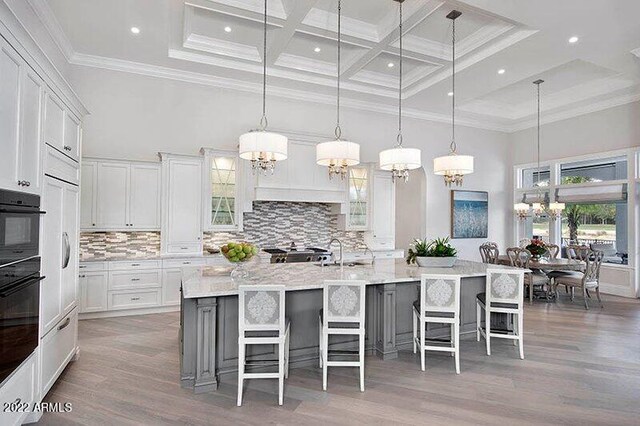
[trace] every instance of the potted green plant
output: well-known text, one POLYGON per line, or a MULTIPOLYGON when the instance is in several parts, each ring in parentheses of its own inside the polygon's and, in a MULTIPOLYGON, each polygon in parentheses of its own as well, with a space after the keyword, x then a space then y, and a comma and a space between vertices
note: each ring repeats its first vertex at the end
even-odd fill
POLYGON ((408 249, 407 264, 415 263, 421 267, 453 267, 457 258, 457 251, 449 242, 449 237, 445 238, 440 238, 430 241, 419 239, 415 239, 411 247, 408 249))

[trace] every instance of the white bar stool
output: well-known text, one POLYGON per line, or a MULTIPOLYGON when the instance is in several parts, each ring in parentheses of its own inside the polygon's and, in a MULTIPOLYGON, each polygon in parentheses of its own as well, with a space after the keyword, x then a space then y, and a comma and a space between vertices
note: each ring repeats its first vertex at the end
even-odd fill
MULTIPOLYGON (((319 360, 320 366, 323 370, 323 390, 327 390, 327 370, 328 366, 337 367, 360 367, 360 390, 364 393, 364 356, 365 330, 364 326, 365 320, 365 294, 366 282, 358 280, 329 280, 324 282, 323 293, 323 308, 319 314, 319 334, 320 340, 319 344, 320 352, 319 360), (329 360, 329 354, 328 343, 330 335, 357 335, 359 340, 358 360, 359 361, 341 361, 329 360)), ((337 354, 337 352, 354 354, 354 351, 331 351, 337 354)))
POLYGON ((486 278, 486 291, 477 295, 476 304, 477 338, 478 343, 481 335, 485 338, 487 355, 491 355, 490 339, 493 338, 513 339, 514 346, 518 342, 520 358, 524 360, 523 339, 523 295, 525 270, 498 268, 488 268, 486 278), (511 332, 507 330, 491 332, 491 316, 493 312, 516 315, 517 319, 513 322, 514 328, 511 332), (481 324, 481 310, 485 310, 485 328, 481 324))
POLYGON ((289 361, 289 338, 290 326, 289 322, 285 317, 285 285, 242 285, 238 287, 239 293, 239 313, 238 364, 238 388, 237 405, 242 406, 243 383, 245 379, 279 379, 279 405, 283 405, 284 385, 284 378, 288 377, 289 361), (246 362, 246 345, 278 345, 279 352, 277 361, 278 371, 266 373, 245 373, 245 367, 255 363, 264 366, 276 364, 272 361, 258 361, 254 363, 246 362))
POLYGON ((425 372, 425 351, 431 351, 450 352, 455 358, 456 373, 460 375, 459 348, 460 322, 460 277, 454 277, 450 275, 428 274, 422 274, 420 288, 420 299, 415 301, 413 305, 413 353, 415 354, 418 347, 420 348, 421 358, 421 369, 425 372), (447 342, 426 339, 426 326, 427 322, 451 324, 451 341, 447 342))

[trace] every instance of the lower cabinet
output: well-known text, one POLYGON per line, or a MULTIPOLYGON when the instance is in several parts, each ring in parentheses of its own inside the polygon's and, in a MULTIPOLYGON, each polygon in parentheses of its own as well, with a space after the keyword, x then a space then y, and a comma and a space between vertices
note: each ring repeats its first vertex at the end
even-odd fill
POLYGON ((41 395, 44 396, 50 389, 71 359, 76 354, 77 348, 77 328, 78 314, 77 309, 75 309, 53 327, 51 331, 44 336, 41 340, 41 354, 42 358, 41 367, 41 395))
POLYGON ((107 310, 108 290, 108 272, 86 272, 79 275, 80 293, 80 312, 98 312, 107 310))
POLYGON ((109 293, 108 308, 110 310, 129 309, 133 309, 153 307, 160 305, 160 289, 151 289, 147 290, 114 291, 109 293))
POLYGON ((33 408, 33 403, 37 402, 38 391, 37 387, 38 381, 37 371, 39 352, 37 349, 13 374, 0 388, 0 403, 3 409, 0 413, 0 424, 9 426, 20 425, 24 423, 29 412, 14 410, 4 410, 10 404, 16 404, 16 408, 25 407, 21 404, 29 404, 29 408, 33 408))
POLYGON ((163 271, 162 304, 166 306, 169 305, 179 305, 180 301, 181 278, 182 274, 181 269, 167 269, 163 271))

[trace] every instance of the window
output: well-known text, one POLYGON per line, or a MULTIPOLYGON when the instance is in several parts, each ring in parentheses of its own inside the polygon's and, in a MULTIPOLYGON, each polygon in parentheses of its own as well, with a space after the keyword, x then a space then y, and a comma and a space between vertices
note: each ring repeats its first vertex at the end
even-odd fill
POLYGON ((542 187, 548 187, 550 184, 550 166, 540 166, 539 172, 537 168, 532 168, 522 169, 521 174, 521 188, 531 188, 539 186, 542 187))
POLYGON ((603 159, 565 163, 561 165, 561 184, 574 184, 611 181, 616 180, 627 180, 627 161, 626 156, 622 156, 603 160, 603 159))
POLYGON ((590 203, 586 202, 576 203, 567 203, 562 219, 562 242, 564 246, 573 243, 590 246, 594 249, 602 250, 605 254, 604 262, 626 264, 628 251, 628 238, 627 201, 604 203, 590 203))
POLYGON ((211 222, 212 226, 234 226, 236 223, 235 213, 236 173, 236 162, 235 158, 223 157, 211 157, 211 222))
POLYGON ((531 215, 531 217, 528 217, 524 223, 524 237, 531 239, 537 237, 549 242, 549 230, 550 220, 548 216, 538 217, 531 215))

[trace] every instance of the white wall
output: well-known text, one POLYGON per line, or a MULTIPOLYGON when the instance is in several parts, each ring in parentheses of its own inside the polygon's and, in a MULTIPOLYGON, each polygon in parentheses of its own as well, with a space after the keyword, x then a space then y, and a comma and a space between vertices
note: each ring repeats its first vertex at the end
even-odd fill
MULTIPOLYGON (((196 154, 201 147, 235 150, 239 134, 257 126, 261 112, 260 95, 101 69, 74 66, 71 70, 71 83, 91 112, 84 122, 83 156, 148 160, 157 159, 156 152, 161 151, 189 154, 196 154)), ((490 219, 489 238, 503 245, 509 232, 507 224, 510 211, 511 189, 506 179, 509 171, 508 135, 498 132, 460 127, 457 132, 458 144, 462 152, 476 156, 476 172, 465 180, 465 189, 490 191, 490 219)), ((450 220, 449 189, 444 186, 441 178, 432 175, 432 158, 447 152, 450 139, 450 125, 406 118, 404 125, 404 140, 407 147, 420 147, 423 151, 423 162, 427 175, 427 216, 426 231, 429 238, 449 235, 450 220)), ((335 117, 334 106, 323 105, 270 97, 268 101, 268 116, 271 129, 332 135, 335 117)), ((361 144, 363 162, 377 162, 378 151, 393 146, 396 139, 397 120, 396 116, 345 109, 342 119, 344 136, 361 144)), ((477 248, 481 241, 477 240, 454 240, 463 258, 479 259, 477 248)))

